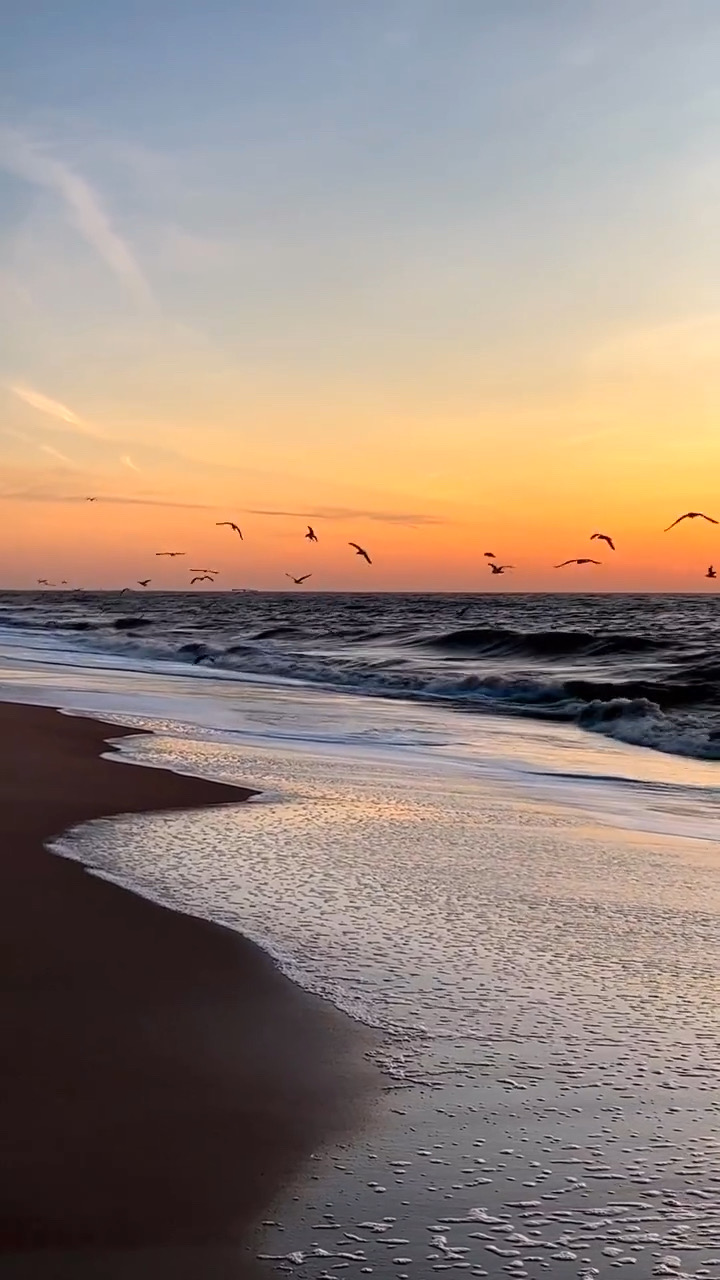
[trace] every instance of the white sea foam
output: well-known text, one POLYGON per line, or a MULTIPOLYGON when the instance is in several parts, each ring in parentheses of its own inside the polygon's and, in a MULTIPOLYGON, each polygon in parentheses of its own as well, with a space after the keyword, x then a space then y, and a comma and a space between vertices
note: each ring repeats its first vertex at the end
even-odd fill
MULTIPOLYGON (((177 907, 219 920, 267 946, 297 981, 388 1032, 377 1055, 389 1078, 384 1116, 357 1145, 315 1163, 300 1205, 278 1210, 260 1254, 319 1280, 343 1264, 371 1267, 376 1276, 427 1276, 440 1267, 470 1265, 471 1274, 592 1276, 610 1266, 635 1267, 635 1275, 682 1274, 704 1280, 720 1243, 720 1195, 717 1182, 716 1067, 720 1052, 715 1000, 720 974, 720 857, 710 844, 686 840, 654 842, 598 826, 576 807, 537 802, 517 776, 512 784, 456 765, 432 769, 421 750, 326 745, 189 732, 174 731, 125 742, 134 760, 228 780, 253 780, 279 801, 185 814, 140 815, 90 824, 63 841, 63 848, 112 878, 177 907)), ((290 702, 297 730, 302 703, 290 702)))
MULTIPOLYGON (((715 838, 720 816, 717 764, 668 758, 582 732, 573 725, 541 723, 489 715, 478 718, 415 703, 356 698, 279 679, 243 678, 185 665, 87 653, 50 634, 29 638, 0 629, 0 686, 3 697, 50 704, 177 736, 198 735, 252 747, 277 744, 278 748, 376 762, 431 775, 442 774, 521 787, 526 795, 578 808, 604 821, 661 834, 715 838)), ((638 727, 638 746, 651 726, 643 720, 638 727)))

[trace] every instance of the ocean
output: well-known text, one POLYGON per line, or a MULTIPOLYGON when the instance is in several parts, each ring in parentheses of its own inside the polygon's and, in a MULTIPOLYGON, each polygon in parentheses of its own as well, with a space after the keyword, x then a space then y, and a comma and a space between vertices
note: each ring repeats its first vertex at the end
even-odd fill
POLYGON ((341 1272, 413 1280, 444 1271, 531 1280, 549 1275, 590 1280, 619 1268, 635 1276, 711 1280, 720 1269, 720 1021, 720 760, 716 600, 711 597, 544 596, 104 595, 7 593, 0 598, 0 695, 152 730, 121 741, 120 760, 247 784, 260 793, 242 807, 100 820, 58 837, 55 852, 176 909, 218 920, 266 946, 290 977, 381 1032, 374 1055, 386 1082, 382 1105, 355 1143, 314 1156, 302 1185, 270 1210, 258 1251, 272 1274, 327 1280, 341 1272))
POLYGON ((219 674, 292 681, 329 690, 443 705, 474 715, 495 714, 577 724, 586 730, 659 751, 711 760, 720 759, 720 616, 715 595, 338 595, 300 592, 293 593, 171 594, 57 592, 0 594, 0 627, 68 638, 78 650, 142 662, 171 662, 211 668, 219 674))

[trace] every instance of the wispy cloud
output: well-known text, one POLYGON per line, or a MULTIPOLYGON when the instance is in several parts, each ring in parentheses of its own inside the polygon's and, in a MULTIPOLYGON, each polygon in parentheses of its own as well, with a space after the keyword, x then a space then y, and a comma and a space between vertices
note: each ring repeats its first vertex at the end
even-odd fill
POLYGON ((444 518, 422 513, 391 512, 339 507, 321 507, 302 511, 277 509, 246 509, 249 514, 273 517, 289 517, 303 519, 323 519, 333 521, 341 521, 355 519, 366 519, 375 522, 410 526, 437 525, 449 523, 444 518))
MULTIPOLYGON (((56 493, 44 488, 28 488, 19 490, 0 491, 0 501, 12 501, 34 503, 80 504, 85 503, 87 499, 86 494, 70 494, 56 493)), ((195 510, 215 510, 211 504, 184 502, 161 498, 153 498, 131 497, 99 493, 97 497, 97 502, 108 505, 123 505, 195 510)))
POLYGON ((121 456, 120 462, 129 469, 137 473, 140 473, 141 469, 135 464, 130 456, 126 454, 121 456))
POLYGON ((20 384, 8 384, 8 390, 24 403, 49 418, 62 424, 62 428, 99 440, 107 440, 108 436, 101 430, 81 417, 65 404, 50 397, 30 387, 20 384))
POLYGON ((75 465, 70 458, 69 458, 59 450, 48 444, 40 444, 39 447, 41 451, 69 466, 73 466, 75 465))
POLYGON ((30 388, 12 384, 9 389, 22 401, 39 411, 68 424, 78 427, 84 427, 82 419, 64 404, 30 388))
POLYGON ((70 467, 76 467, 76 463, 66 455, 53 446, 46 443, 39 442, 30 436, 24 433, 8 427, 2 427, 1 430, 2 435, 15 440, 23 444, 32 449, 38 449, 38 450, 70 467))
POLYGON ((18 130, 5 128, 0 130, 0 168, 35 185, 55 193, 62 202, 72 224, 110 269, 140 302, 146 303, 151 299, 151 293, 146 280, 128 245, 114 229, 97 193, 84 178, 64 162, 46 153, 34 141, 18 130))

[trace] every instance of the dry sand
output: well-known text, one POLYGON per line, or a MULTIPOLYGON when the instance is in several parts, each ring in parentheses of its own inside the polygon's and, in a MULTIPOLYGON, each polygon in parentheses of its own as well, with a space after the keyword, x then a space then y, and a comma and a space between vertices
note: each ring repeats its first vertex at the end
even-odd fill
POLYGON ((262 950, 230 931, 150 903, 43 849, 43 842, 80 821, 120 813, 226 804, 246 800, 250 791, 99 758, 108 737, 119 738, 126 730, 40 708, 0 703, 0 924, 2 936, 1 1018, 4 1044, 0 1065, 1 1150, 0 1267, 3 1277, 93 1280, 240 1277, 256 1274, 249 1247, 254 1227, 283 1189, 299 1176, 310 1153, 332 1138, 347 1135, 373 1096, 378 1082, 363 1058, 364 1037, 351 1021, 287 981, 262 950))

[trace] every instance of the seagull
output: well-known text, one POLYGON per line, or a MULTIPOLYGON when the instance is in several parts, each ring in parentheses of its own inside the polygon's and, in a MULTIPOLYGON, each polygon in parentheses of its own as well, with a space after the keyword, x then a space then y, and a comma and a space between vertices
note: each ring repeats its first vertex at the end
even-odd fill
POLYGON ((515 568, 511 565, 499 565, 494 563, 490 563, 488 567, 489 567, 493 575, 503 574, 506 570, 515 568))
POLYGON ((48 581, 48 580, 44 579, 38 579, 37 581, 37 585, 43 585, 47 586, 50 585, 48 581))
POLYGON ((197 575, 191 579, 190 585, 192 585, 199 581, 208 581, 214 583, 214 579, 208 575, 197 575))
POLYGON ((231 521, 224 521, 222 522, 216 522, 216 527, 229 527, 238 534, 241 540, 243 540, 243 536, 241 531, 238 525, 231 521))
POLYGON ((605 541, 611 550, 615 552, 615 546, 613 540, 609 535, 601 533, 593 533, 590 540, 601 540, 605 541))
POLYGON ((157 556, 163 557, 161 556, 169 557, 173 558, 181 556, 185 556, 187 553, 183 551, 167 551, 165 552, 154 553, 157 556))
POLYGON ((717 576, 717 574, 713 566, 714 565, 710 565, 706 573, 706 578, 711 579, 715 579, 717 576))
POLYGON ((308 532, 304 535, 306 539, 312 542, 317 542, 318 540, 317 535, 316 535, 312 526, 308 525, 308 532))
POLYGON ((202 567, 204 568, 189 568, 189 572, 193 574, 213 575, 217 575, 219 571, 213 569, 202 567))
POLYGON ((84 500, 87 502, 95 502, 97 501, 97 497, 95 496, 89 496, 84 500))
POLYGON ((707 521, 714 524, 718 524, 718 521, 708 516, 701 512, 687 512, 679 517, 669 526, 663 531, 668 531, 684 520, 691 519, 702 518, 707 521))
POLYGON ((575 564, 579 565, 590 564, 599 565, 603 563, 589 558, 578 558, 574 559, 569 559, 553 567, 557 568, 564 567, 567 565, 575 564))
POLYGON ((285 576, 295 583, 295 585, 300 585, 306 580, 312 576, 311 572, 298 578, 286 573, 285 576))
POLYGON ((487 551, 483 553, 485 557, 494 560, 496 559, 496 554, 489 551, 487 551))
POLYGON ((349 545, 355 549, 357 555, 362 557, 366 560, 368 564, 372 564, 371 559, 366 551, 356 543, 350 541, 348 545, 349 545))
POLYGON ((142 587, 147 587, 151 581, 151 579, 147 579, 145 580, 138 580, 138 584, 142 587))

